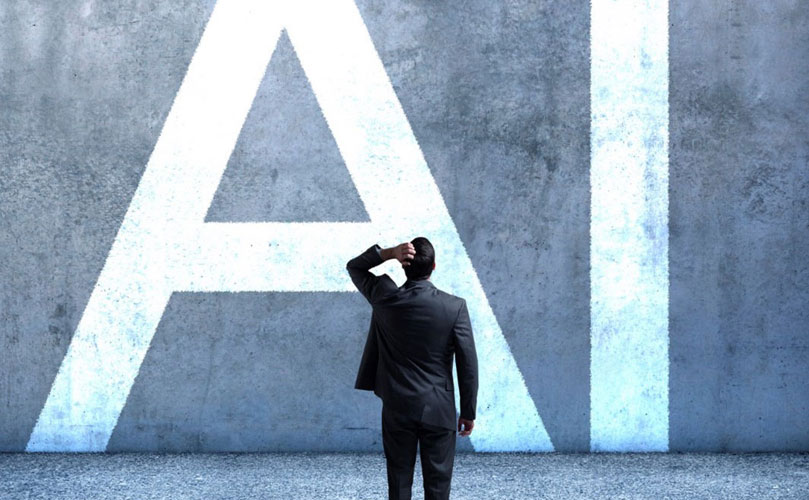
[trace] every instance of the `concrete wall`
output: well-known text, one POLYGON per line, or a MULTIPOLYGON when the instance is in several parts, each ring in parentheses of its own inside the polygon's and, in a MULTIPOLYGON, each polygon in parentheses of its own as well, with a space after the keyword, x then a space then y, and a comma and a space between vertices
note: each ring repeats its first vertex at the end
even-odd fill
MULTIPOLYGON (((801 2, 670 2, 670 330, 669 437, 671 450, 809 450, 807 370, 809 366, 809 168, 809 68, 809 12, 801 2)), ((556 451, 590 450, 589 109, 589 2, 445 2, 361 2, 357 6, 556 451)), ((0 9, 0 263, 0 450, 24 450, 213 8, 214 2, 64 2, 4 2, 0 9)), ((371 311, 360 294, 332 292, 177 292, 172 294, 110 439, 107 450, 381 450, 379 402, 371 393, 352 390, 371 311)), ((287 36, 281 35, 205 221, 366 221, 370 220, 287 36)), ((377 241, 356 241, 357 254, 377 241)), ((458 450, 473 449, 469 440, 460 440, 458 450)))
POLYGON ((809 140, 804 132, 809 122, 809 68, 799 62, 809 54, 809 10, 804 2, 729 1, 725 2, 674 2, 671 14, 670 234, 671 448, 686 450, 805 450, 809 444, 809 429, 803 417, 809 409, 809 386, 805 380, 809 362, 809 218, 809 140))

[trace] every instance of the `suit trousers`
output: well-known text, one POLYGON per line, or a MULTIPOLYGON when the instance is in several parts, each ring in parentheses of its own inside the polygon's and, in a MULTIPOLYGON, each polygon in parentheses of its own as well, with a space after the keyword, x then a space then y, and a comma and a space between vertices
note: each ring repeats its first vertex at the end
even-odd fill
POLYGON ((389 496, 389 500, 411 500, 412 487, 417 448, 419 445, 425 496, 425 500, 444 500, 449 498, 456 443, 456 431, 421 423, 417 420, 390 409, 383 404, 382 413, 382 436, 384 453, 386 460, 389 496))

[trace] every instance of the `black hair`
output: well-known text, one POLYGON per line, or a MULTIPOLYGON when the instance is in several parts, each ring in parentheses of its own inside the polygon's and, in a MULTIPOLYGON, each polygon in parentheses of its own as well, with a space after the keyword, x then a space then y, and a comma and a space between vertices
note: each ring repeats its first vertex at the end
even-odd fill
POLYGON ((435 254, 434 249, 431 243, 427 238, 421 237, 417 237, 411 241, 415 249, 416 254, 410 261, 409 265, 403 267, 405 273, 408 279, 413 280, 424 279, 429 278, 432 272, 435 259, 435 254))

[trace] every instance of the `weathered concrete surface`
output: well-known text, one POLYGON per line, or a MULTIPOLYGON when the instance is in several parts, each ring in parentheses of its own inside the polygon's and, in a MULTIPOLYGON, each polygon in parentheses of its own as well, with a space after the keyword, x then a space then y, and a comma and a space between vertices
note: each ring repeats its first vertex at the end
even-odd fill
MULTIPOLYGON (((358 5, 535 401, 558 449, 588 449, 587 159, 588 155, 587 4, 505 5, 477 2, 458 7, 441 3, 379 5, 367 1, 358 5)), ((4 132, 3 223, 4 290, 4 403, 15 410, 2 415, 2 449, 23 448, 90 293, 212 7, 208 4, 90 4, 16 5, 5 12, 4 132)), ((373 449, 379 447, 378 399, 351 389, 370 313, 359 294, 174 294, 108 449, 373 449)), ((207 220, 368 220, 288 43, 281 39, 207 220)), ((372 242, 357 242, 359 251, 372 242)))
POLYGON ((809 67, 801 62, 809 58, 809 9, 804 1, 765 2, 735 1, 731 2, 672 2, 670 43, 670 259, 670 441, 672 450, 806 450, 809 446, 809 382, 809 263, 809 135, 809 67))
MULTIPOLYGON (((807 112, 807 10, 801 2, 713 3, 690 1, 671 4, 671 352, 671 449, 809 449, 807 368, 808 360, 809 244, 807 112)), ((589 450, 589 182, 589 2, 358 2, 358 6, 556 449, 589 450)), ((0 450, 23 450, 214 4, 207 2, 4 2, 0 8, 0 288, 0 450)), ((110 442, 109 450, 379 450, 379 401, 352 388, 370 313, 359 293, 175 293, 171 299, 110 442)), ((210 221, 368 220, 288 41, 281 39, 206 220, 210 221)), ((375 242, 357 242, 358 252, 375 242)))
MULTIPOLYGON (((356 499, 387 498, 387 487, 384 456, 380 453, 163 454, 137 453, 130 454, 0 454, 0 482, 9 498, 239 498, 310 499, 315 498, 356 499)), ((805 499, 808 495, 809 457, 804 454, 566 454, 458 453, 454 463, 451 499, 507 498, 512 499, 719 499, 805 499)), ((421 465, 417 458, 412 489, 414 498, 424 498, 421 465)))
POLYGON ((0 393, 3 397, 0 419, 0 449, 23 450, 86 304, 200 36, 213 4, 181 3, 6 2, 0 9, 2 73, 0 85, 2 107, 0 160, 4 172, 0 179, 0 248, 2 348, 0 352, 0 393))

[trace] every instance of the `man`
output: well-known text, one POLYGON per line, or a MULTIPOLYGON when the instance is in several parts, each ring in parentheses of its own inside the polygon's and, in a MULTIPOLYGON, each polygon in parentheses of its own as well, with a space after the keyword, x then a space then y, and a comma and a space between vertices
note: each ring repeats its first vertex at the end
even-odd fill
POLYGON ((434 249, 427 238, 418 237, 409 242, 383 249, 375 244, 347 263, 347 269, 355 285, 372 306, 371 323, 355 384, 356 389, 373 391, 383 402, 381 419, 383 447, 386 459, 389 499, 410 499, 418 443, 420 450, 426 500, 449 498, 456 440, 456 427, 461 436, 469 436, 474 426, 478 380, 476 349, 465 299, 441 291, 429 280, 436 263, 434 249), (375 276, 370 269, 393 257, 399 261, 408 279, 400 288, 387 274, 375 276), (452 368, 453 353, 456 358, 461 409, 457 425, 452 368))

